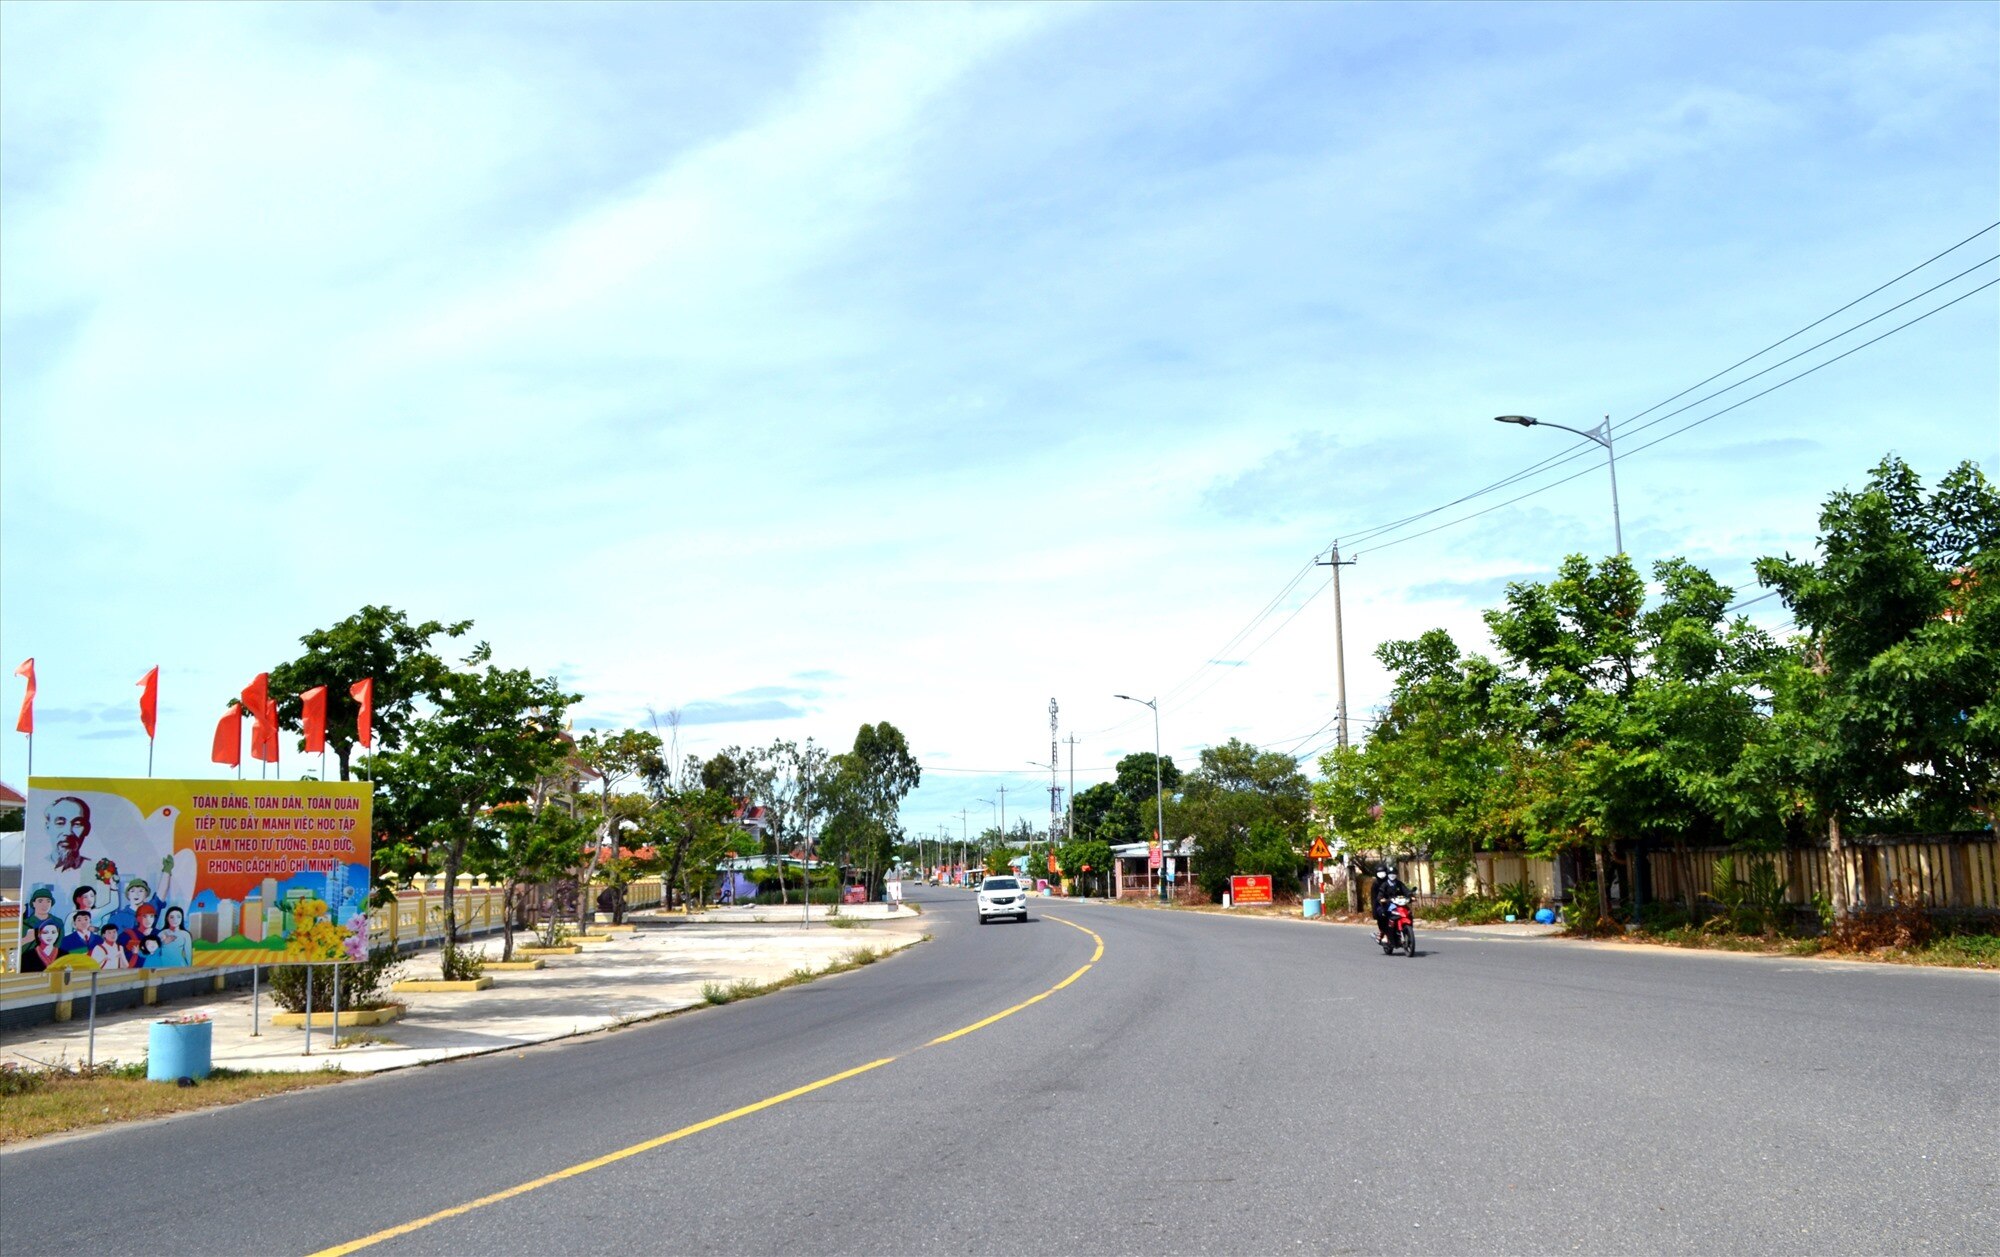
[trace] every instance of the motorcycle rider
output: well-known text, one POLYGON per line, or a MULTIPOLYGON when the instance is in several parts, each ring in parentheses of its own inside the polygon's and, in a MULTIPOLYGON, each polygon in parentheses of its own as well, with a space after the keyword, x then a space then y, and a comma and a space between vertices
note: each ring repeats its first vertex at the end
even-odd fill
POLYGON ((1398 896, 1409 896, 1410 890, 1400 879, 1393 861, 1385 857, 1376 870, 1371 888, 1371 905, 1378 928, 1378 943, 1388 942, 1389 916, 1392 899, 1398 896))

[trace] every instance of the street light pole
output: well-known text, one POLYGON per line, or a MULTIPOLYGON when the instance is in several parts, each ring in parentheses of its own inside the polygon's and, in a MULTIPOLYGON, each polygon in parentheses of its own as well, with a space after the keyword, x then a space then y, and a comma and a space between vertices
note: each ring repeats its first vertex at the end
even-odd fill
POLYGON ((1162 869, 1160 887, 1162 903, 1167 901, 1166 862, 1166 840, 1163 815, 1163 791, 1160 758, 1160 735, 1158 698, 1143 700, 1123 694, 1117 694, 1113 697, 1147 706, 1153 711, 1156 739, 1155 767, 1156 783, 1156 839, 1161 846, 1162 869))
POLYGON ((1527 427, 1544 426, 1561 429, 1595 442, 1605 448, 1610 479, 1614 520, 1614 536, 1617 554, 1622 556, 1625 552, 1622 542, 1622 528, 1615 468, 1615 452, 1613 444, 1610 418, 1608 414, 1602 423, 1587 431, 1522 415, 1504 415, 1495 417, 1495 421, 1527 427))
POLYGON ((968 863, 969 859, 969 808, 961 808, 960 812, 962 832, 961 838, 960 885, 964 885, 970 882, 968 863))
MULTIPOLYGON (((1002 805, 996 804, 994 800, 980 800, 979 802, 989 806, 989 808, 997 808, 1002 805)), ((1004 830, 1001 830, 999 839, 1000 843, 1004 846, 1004 830)))

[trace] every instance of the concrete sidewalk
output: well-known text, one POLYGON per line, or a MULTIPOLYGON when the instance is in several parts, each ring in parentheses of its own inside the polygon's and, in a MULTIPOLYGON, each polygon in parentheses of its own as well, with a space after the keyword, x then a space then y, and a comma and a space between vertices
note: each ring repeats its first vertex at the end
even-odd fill
MULTIPOLYGON (((810 928, 801 928, 800 910, 741 908, 683 917, 680 913, 633 914, 633 931, 617 933, 573 956, 548 956, 542 970, 491 973, 495 984, 485 991, 442 993, 396 992, 389 997, 407 1006, 400 1019, 378 1026, 340 1029, 356 1045, 335 1049, 333 1031, 315 1027, 308 1057, 304 1028, 276 1028, 270 1021, 277 1008, 265 992, 253 1036, 252 996, 245 990, 98 1016, 95 1035, 95 1061, 143 1062, 151 1025, 159 1017, 202 1011, 214 1022, 212 1062, 216 1067, 252 1070, 310 1070, 326 1067, 368 1073, 529 1045, 635 1022, 703 1003, 703 985, 774 981, 805 967, 816 971, 860 948, 896 951, 921 940, 921 917, 911 909, 874 904, 843 907, 841 918, 867 922, 862 928, 830 928, 817 908, 810 928)), ((73 1020, 0 1035, 0 1061, 30 1068, 85 1060, 88 1030, 81 1005, 73 1020)), ((395 977, 434 980, 442 975, 435 950, 404 958, 395 977)), ((497 960, 501 940, 493 937, 467 944, 497 960)), ((517 946, 533 939, 517 934, 517 946)))

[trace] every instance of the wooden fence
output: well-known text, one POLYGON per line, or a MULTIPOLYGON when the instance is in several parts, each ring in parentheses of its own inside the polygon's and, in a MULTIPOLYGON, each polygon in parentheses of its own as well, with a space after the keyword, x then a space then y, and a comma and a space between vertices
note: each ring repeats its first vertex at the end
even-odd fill
MULTIPOLYGON (((1936 910, 2000 911, 2000 843, 1991 832, 1861 837, 1848 842, 1841 862, 1852 904, 1878 910, 1899 902, 1936 910)), ((1733 857, 1737 878, 1747 879, 1759 864, 1773 868, 1785 886, 1785 903, 1803 907, 1822 893, 1832 898, 1832 858, 1824 846, 1760 852, 1729 848, 1651 849, 1645 852, 1644 898, 1651 903, 1713 898, 1713 868, 1718 857, 1733 857)), ((1524 880, 1543 902, 1563 902, 1573 882, 1592 874, 1586 859, 1565 878, 1560 864, 1549 859, 1508 853, 1478 853, 1462 885, 1453 886, 1426 857, 1399 857, 1399 873, 1421 899, 1446 900, 1524 880)), ((1630 893, 1625 877, 1614 868, 1618 902, 1630 893)))
MULTIPOLYGON (((2000 910, 2000 844, 1989 834, 1949 834, 1859 839, 1847 845, 1841 863, 1850 903, 1873 910, 1904 903, 1929 909, 2000 910)), ((1785 884, 1785 902, 1803 907, 1820 894, 1833 898, 1834 862, 1825 848, 1798 848, 1772 852, 1748 852, 1717 848, 1653 851, 1648 853, 1648 896, 1665 902, 1714 895, 1713 868, 1719 857, 1733 857, 1737 878, 1746 880, 1757 866, 1770 867, 1785 884)))

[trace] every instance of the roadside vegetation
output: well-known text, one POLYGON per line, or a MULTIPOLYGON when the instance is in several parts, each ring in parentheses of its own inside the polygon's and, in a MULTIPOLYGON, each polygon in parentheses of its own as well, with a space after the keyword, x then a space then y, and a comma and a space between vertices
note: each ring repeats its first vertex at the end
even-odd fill
POLYGON ((826 976, 847 972, 873 964, 891 954, 892 949, 862 947, 847 952, 816 970, 808 967, 799 967, 782 977, 762 982, 745 979, 726 984, 710 982, 701 987, 702 998, 708 1005, 722 1005, 799 985, 826 976))
POLYGON ((100 1125, 137 1120, 222 1105, 338 1082, 350 1077, 332 1067, 310 1072, 261 1072, 218 1069, 190 1087, 146 1080, 146 1064, 126 1065, 106 1061, 91 1070, 79 1065, 32 1070, 0 1065, 0 1145, 100 1125))

